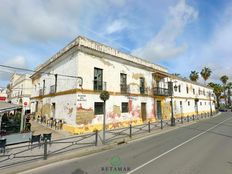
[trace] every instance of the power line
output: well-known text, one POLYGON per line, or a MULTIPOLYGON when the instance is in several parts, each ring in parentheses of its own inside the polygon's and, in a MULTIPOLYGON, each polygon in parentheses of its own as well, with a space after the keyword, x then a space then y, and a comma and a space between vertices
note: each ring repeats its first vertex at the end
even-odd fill
POLYGON ((79 76, 66 75, 62 74, 49 73, 41 71, 37 71, 29 69, 16 67, 7 65, 0 64, 0 68, 1 67, 12 69, 23 71, 31 72, 36 73, 38 73, 50 75, 55 75, 65 77, 76 78, 81 80, 82 82, 80 83, 83 83, 83 78, 79 76))

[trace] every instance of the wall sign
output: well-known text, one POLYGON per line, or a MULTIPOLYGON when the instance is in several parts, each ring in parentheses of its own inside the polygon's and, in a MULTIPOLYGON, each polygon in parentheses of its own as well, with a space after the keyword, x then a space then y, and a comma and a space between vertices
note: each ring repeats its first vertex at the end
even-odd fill
POLYGON ((77 101, 87 101, 86 95, 84 95, 78 94, 77 97, 77 101))

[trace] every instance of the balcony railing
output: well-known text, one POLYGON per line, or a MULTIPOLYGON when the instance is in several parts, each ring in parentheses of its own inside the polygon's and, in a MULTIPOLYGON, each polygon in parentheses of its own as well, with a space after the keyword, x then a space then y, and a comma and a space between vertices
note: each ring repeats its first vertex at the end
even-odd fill
POLYGON ((45 95, 44 94, 44 89, 40 89, 39 92, 39 96, 45 95))
POLYGON ((56 90, 55 85, 51 85, 53 86, 50 86, 50 94, 52 94, 56 93, 56 90))
POLYGON ((140 94, 145 94, 146 93, 146 89, 144 87, 140 87, 140 94))
POLYGON ((106 82, 101 81, 97 80, 93 80, 93 89, 99 91, 106 90, 106 82))
POLYGON ((155 87, 153 91, 154 95, 157 96, 170 96, 170 93, 168 89, 166 88, 155 87))
POLYGON ((129 93, 128 86, 125 84, 120 84, 120 90, 122 94, 126 94, 129 93))

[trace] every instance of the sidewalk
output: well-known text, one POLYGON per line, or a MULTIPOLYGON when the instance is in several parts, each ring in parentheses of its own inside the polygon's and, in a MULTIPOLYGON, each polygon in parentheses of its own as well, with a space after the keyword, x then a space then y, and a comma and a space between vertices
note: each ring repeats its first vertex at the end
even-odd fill
MULTIPOLYGON (((160 122, 155 122, 150 125, 151 133, 149 133, 148 124, 144 124, 139 126, 133 127, 132 129, 126 128, 118 129, 107 131, 106 136, 107 144, 102 145, 102 132, 97 133, 92 133, 80 135, 76 135, 60 139, 57 139, 46 145, 43 142, 41 145, 35 144, 32 146, 28 146, 28 144, 14 146, 12 147, 7 147, 5 156, 0 153, 0 167, 1 173, 14 173, 20 171, 27 170, 32 168, 41 166, 58 161, 82 156, 94 153, 113 148, 120 144, 125 143, 132 141, 138 141, 142 139, 151 136, 155 136, 158 134, 160 134, 193 124, 199 121, 198 120, 188 122, 184 122, 184 124, 179 123, 174 127, 168 126, 168 121, 163 121, 163 130, 160 126, 160 122), (47 152, 48 156, 47 160, 43 160, 45 154, 45 150, 47 152), (130 132, 132 132, 132 136, 130 137, 130 132), (99 143, 95 146, 97 141, 99 143)), ((60 134, 59 130, 53 130, 33 121, 33 127, 36 133, 38 133, 41 131, 53 131, 58 136, 62 136, 63 138, 62 131, 60 134)), ((206 117, 199 120, 201 120, 205 120, 213 118, 211 117, 206 117)))
POLYGON ((42 135, 44 133, 52 133, 52 139, 57 139, 71 136, 74 135, 70 133, 63 130, 56 130, 48 127, 44 124, 38 123, 36 120, 32 120, 30 121, 31 125, 31 130, 34 136, 35 135, 41 134, 42 135))

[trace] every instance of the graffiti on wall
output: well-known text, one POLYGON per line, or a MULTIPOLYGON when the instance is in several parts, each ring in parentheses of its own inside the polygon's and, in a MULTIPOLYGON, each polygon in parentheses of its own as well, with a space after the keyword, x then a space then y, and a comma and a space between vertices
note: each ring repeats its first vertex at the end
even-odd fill
POLYGON ((77 106, 76 119, 76 123, 79 124, 87 124, 91 123, 94 118, 94 113, 92 108, 83 108, 81 103, 78 103, 77 106))
POLYGON ((64 110, 68 117, 71 117, 73 112, 73 107, 68 103, 64 106, 64 110))

